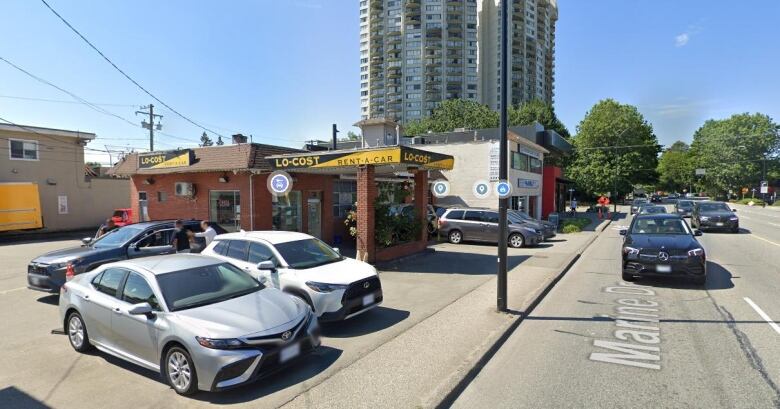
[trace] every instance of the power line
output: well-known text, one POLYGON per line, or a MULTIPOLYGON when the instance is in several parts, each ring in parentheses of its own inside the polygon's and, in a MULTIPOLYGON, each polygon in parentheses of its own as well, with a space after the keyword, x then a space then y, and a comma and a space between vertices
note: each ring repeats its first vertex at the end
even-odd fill
MULTIPOLYGON (((25 97, 21 96, 4 95, 0 95, 0 98, 14 99, 21 100, 40 102, 60 103, 71 104, 85 104, 80 101, 62 100, 42 98, 25 97)), ((141 105, 139 104, 132 104, 98 103, 94 103, 93 101, 92 105, 101 106, 124 107, 136 107, 141 105)))
POLYGON ((127 79, 148 95, 164 106, 172 112, 195 126, 213 134, 224 138, 224 136, 203 126, 186 116, 182 114, 161 100, 141 85, 120 68, 76 29, 63 17, 46 2, 46 0, 41 0, 42 3, 67 26, 75 33, 96 52, 107 62, 112 66, 127 79))

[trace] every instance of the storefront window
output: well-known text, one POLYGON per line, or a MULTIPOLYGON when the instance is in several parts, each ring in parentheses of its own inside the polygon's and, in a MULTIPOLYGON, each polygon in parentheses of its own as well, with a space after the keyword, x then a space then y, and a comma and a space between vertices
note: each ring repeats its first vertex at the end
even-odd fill
POLYGON ((542 162, 540 159, 529 157, 529 164, 530 172, 540 174, 542 174, 542 162))
POLYGON ((301 202, 301 191, 291 191, 285 196, 273 196, 272 203, 272 210, 273 230, 296 231, 302 231, 301 202))
POLYGON ((349 211, 353 208, 357 200, 356 181, 344 180, 334 180, 333 197, 333 216, 337 218, 344 218, 349 211))
POLYGON ((240 228, 240 191, 209 191, 210 220, 214 221, 228 231, 238 231, 240 228))

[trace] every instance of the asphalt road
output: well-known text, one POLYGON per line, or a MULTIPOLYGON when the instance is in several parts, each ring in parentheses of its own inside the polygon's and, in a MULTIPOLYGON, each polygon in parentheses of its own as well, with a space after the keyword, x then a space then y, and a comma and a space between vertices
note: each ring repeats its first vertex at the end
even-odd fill
POLYGON ((740 234, 706 233, 700 239, 708 255, 708 282, 704 288, 683 281, 646 279, 631 285, 620 279, 620 250, 622 239, 617 230, 629 220, 620 220, 602 234, 535 310, 517 329, 455 402, 456 408, 585 407, 590 408, 669 407, 780 408, 780 325, 767 320, 780 321, 780 212, 764 214, 770 209, 739 209, 743 228, 740 234))

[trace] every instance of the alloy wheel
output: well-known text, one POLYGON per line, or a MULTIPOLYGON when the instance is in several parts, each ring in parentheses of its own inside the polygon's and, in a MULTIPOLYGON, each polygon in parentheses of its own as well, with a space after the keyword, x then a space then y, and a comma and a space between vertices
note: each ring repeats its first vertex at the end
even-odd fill
POLYGON ((74 348, 79 349, 83 346, 84 340, 84 327, 82 322, 79 316, 74 314, 69 320, 68 325, 68 336, 70 341, 74 348))
POLYGON ((515 234, 510 237, 510 245, 515 248, 519 248, 523 246, 524 241, 522 236, 518 234, 515 234))
POLYGON ((181 352, 177 351, 171 354, 168 360, 168 375, 173 386, 178 390, 183 391, 188 389, 191 381, 191 374, 190 365, 186 357, 181 352))

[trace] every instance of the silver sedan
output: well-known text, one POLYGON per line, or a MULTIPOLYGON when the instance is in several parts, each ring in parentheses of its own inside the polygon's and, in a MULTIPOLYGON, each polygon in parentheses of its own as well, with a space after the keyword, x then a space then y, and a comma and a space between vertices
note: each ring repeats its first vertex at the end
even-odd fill
POLYGON ((72 346, 76 351, 84 352, 94 347, 104 352, 160 373, 165 381, 179 394, 192 394, 198 390, 217 391, 250 382, 311 351, 320 345, 318 321, 308 305, 273 288, 267 288, 239 269, 216 258, 198 255, 181 254, 140 259, 107 264, 89 273, 78 275, 62 287, 59 306, 60 318, 72 346))

